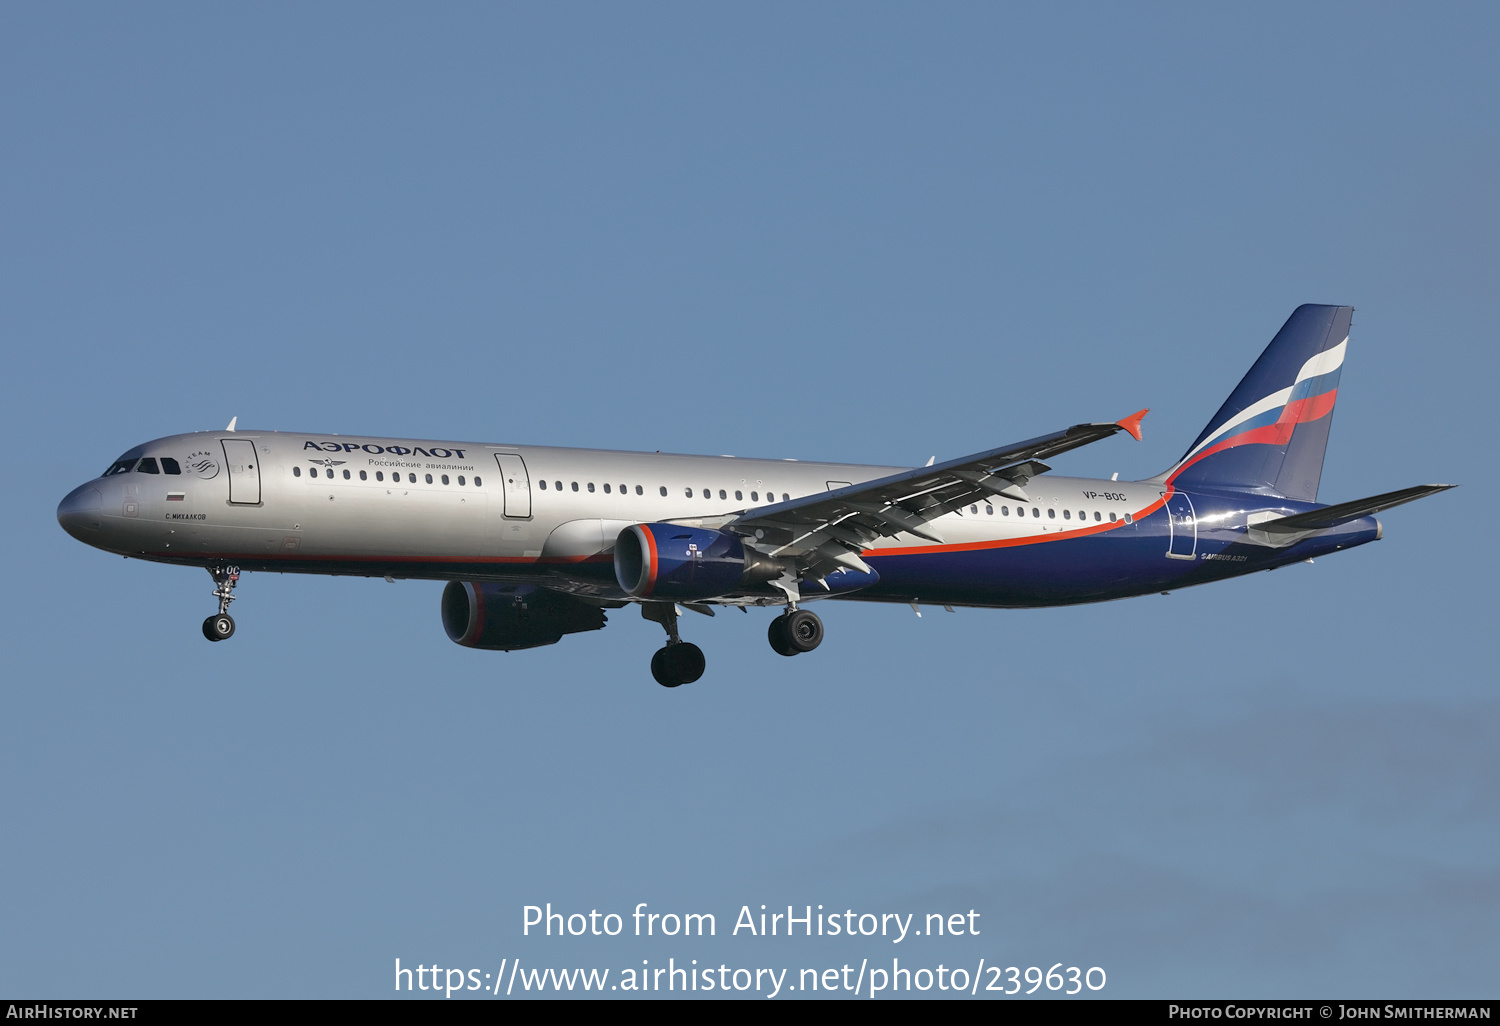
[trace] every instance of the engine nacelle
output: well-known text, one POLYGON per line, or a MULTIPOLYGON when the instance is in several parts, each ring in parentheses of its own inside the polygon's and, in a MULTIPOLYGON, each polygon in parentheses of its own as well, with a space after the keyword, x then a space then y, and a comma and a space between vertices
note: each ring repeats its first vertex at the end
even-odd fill
POLYGON ((779 563, 745 549, 739 537, 725 532, 664 523, 636 524, 622 531, 616 540, 614 556, 615 575, 621 588, 632 597, 693 601, 717 597, 779 577, 783 571, 779 563))
POLYGON ((607 621, 603 610, 568 595, 533 586, 449 581, 442 594, 441 613, 445 631, 455 643, 471 648, 509 651, 556 644, 564 634, 601 629, 607 621))

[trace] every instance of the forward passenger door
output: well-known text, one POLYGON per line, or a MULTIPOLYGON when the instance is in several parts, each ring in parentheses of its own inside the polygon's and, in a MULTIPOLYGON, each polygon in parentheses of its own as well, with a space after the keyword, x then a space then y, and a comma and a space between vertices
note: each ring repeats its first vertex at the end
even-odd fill
POLYGON ((261 501, 261 484, 258 455, 254 441, 243 439, 221 439, 229 480, 229 502, 233 504, 258 505, 261 501))

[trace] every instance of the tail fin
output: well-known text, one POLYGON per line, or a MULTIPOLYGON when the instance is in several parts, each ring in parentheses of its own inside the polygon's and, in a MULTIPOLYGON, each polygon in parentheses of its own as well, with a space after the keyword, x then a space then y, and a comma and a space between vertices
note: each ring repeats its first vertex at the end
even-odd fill
POLYGON ((1315 502, 1354 308, 1308 304, 1299 306, 1176 466, 1163 477, 1179 487, 1216 486, 1259 491, 1315 502))

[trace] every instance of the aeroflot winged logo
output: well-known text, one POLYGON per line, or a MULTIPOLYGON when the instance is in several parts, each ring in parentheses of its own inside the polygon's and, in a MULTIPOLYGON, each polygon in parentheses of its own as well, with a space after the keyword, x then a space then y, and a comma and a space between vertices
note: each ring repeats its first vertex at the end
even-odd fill
POLYGON ((330 468, 344 464, 347 461, 339 460, 334 460, 327 457, 322 459, 309 459, 310 463, 321 465, 330 468))
POLYGON ((448 459, 453 458, 462 459, 466 458, 464 449, 438 447, 424 448, 419 446, 411 447, 400 445, 384 446, 372 443, 347 442, 343 443, 307 441, 304 445, 304 450, 311 450, 323 452, 349 452, 362 451, 373 455, 390 454, 399 456, 416 455, 432 458, 448 459))

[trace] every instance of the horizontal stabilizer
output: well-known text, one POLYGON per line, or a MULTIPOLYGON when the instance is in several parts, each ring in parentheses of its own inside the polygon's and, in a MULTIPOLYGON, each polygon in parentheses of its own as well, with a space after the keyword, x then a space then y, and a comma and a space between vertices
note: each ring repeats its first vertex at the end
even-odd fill
POLYGON ((1270 532, 1298 532, 1329 528, 1446 490, 1455 486, 1442 483, 1417 486, 1326 507, 1320 509, 1254 524, 1256 530, 1270 532))

